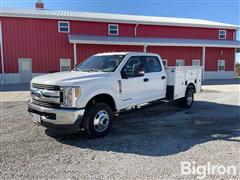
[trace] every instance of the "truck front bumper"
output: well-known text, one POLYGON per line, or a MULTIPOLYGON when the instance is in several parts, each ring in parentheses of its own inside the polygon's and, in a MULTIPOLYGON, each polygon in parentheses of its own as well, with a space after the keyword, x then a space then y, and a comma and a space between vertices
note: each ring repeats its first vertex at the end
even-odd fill
POLYGON ((79 130, 80 128, 81 121, 82 121, 85 110, 86 109, 61 109, 49 108, 36 105, 29 102, 28 105, 28 111, 31 116, 38 115, 40 116, 40 119, 38 123, 37 121, 38 124, 48 128, 50 128, 62 130, 79 130))

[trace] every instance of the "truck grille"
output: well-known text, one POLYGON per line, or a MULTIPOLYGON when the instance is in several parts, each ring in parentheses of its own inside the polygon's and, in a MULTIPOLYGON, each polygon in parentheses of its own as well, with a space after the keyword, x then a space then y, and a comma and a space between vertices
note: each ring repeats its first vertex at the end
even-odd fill
POLYGON ((60 108, 60 104, 50 103, 45 102, 36 100, 33 99, 32 102, 34 104, 45 107, 54 108, 60 108))
POLYGON ((32 86, 33 88, 40 89, 55 90, 60 90, 60 87, 58 86, 53 85, 49 85, 39 84, 33 83, 32 86))

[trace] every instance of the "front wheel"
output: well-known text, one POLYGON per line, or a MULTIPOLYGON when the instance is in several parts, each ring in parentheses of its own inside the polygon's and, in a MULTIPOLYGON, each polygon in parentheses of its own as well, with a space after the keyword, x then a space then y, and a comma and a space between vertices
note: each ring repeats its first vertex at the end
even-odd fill
POLYGON ((186 96, 182 98, 175 101, 175 105, 176 104, 181 107, 186 108, 190 108, 192 105, 194 101, 194 90, 191 88, 187 88, 185 95, 186 96))
POLYGON ((98 103, 90 106, 86 109, 86 113, 83 120, 83 127, 86 131, 89 137, 94 138, 102 137, 106 135, 111 129, 112 125, 113 113, 111 108, 107 104, 103 103, 98 103))

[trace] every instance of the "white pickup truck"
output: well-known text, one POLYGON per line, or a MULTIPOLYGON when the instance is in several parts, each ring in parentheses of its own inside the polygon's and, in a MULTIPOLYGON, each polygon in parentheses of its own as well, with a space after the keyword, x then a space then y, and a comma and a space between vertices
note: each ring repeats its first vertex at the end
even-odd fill
POLYGON ((103 53, 94 55, 90 57, 77 66, 71 72, 62 72, 44 75, 33 78, 31 82, 31 97, 28 104, 28 110, 33 117, 33 121, 48 128, 52 128, 76 130, 80 130, 84 129, 90 137, 94 138, 104 136, 111 130, 112 120, 116 114, 124 110, 154 101, 161 100, 175 101, 180 106, 187 108, 192 105, 194 98, 194 93, 198 93, 201 88, 201 77, 202 71, 201 67, 187 67, 182 66, 165 68, 159 55, 150 53, 132 52, 117 52, 113 53, 103 53))

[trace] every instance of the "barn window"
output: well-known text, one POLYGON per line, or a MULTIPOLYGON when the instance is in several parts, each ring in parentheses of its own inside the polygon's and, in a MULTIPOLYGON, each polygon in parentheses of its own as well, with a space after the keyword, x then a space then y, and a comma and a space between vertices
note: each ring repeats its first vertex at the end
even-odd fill
POLYGON ((118 24, 109 24, 108 27, 108 35, 118 35, 119 33, 119 31, 118 24))
POLYGON ((60 71, 70 71, 71 69, 71 60, 69 59, 60 59, 60 71))
POLYGON ((192 66, 200 66, 201 64, 199 59, 196 59, 192 60, 192 66))
POLYGON ((218 60, 218 71, 225 71, 225 60, 218 60))
POLYGON ((183 59, 177 59, 176 62, 176 66, 185 66, 185 60, 183 59))
POLYGON ((226 39, 226 30, 219 30, 219 39, 226 39))
POLYGON ((58 24, 58 32, 62 32, 66 33, 70 32, 70 28, 69 24, 71 24, 67 21, 59 21, 58 24))

